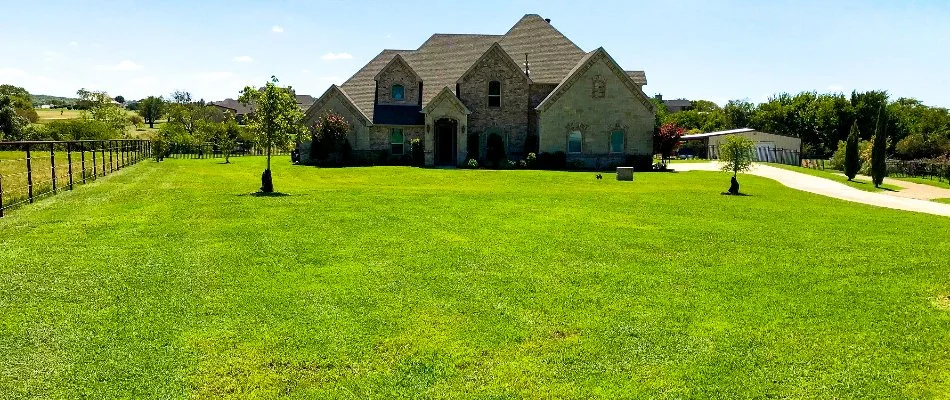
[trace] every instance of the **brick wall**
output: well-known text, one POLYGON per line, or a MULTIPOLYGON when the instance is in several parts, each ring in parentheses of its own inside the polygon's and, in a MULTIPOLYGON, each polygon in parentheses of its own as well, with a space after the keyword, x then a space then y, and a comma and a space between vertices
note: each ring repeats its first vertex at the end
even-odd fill
POLYGON ((419 104, 419 91, 418 87, 419 83, 407 65, 402 62, 396 61, 388 65, 379 75, 377 82, 377 104, 392 104, 415 105, 419 104), (404 99, 400 101, 393 100, 391 96, 391 91, 392 85, 400 84, 404 86, 404 99))
MULTIPOLYGON (((481 146, 479 154, 484 158, 488 132, 497 132, 503 137, 507 136, 509 140, 508 153, 523 157, 524 142, 528 131, 529 111, 529 93, 527 79, 521 70, 502 59, 502 57, 509 57, 499 49, 493 47, 459 83, 459 98, 472 112, 468 117, 468 133, 479 134, 481 146), (489 85, 490 81, 499 81, 501 85, 501 107, 489 107, 488 103, 489 85)), ((459 143, 460 151, 465 152, 467 140, 463 138, 459 143)))

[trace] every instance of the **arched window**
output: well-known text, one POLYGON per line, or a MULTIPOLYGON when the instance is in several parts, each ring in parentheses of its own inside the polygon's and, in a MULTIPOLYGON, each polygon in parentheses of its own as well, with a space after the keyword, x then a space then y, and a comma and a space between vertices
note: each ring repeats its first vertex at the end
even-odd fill
POLYGON ((624 149, 624 140, 625 142, 624 133, 622 130, 616 130, 611 133, 610 140, 610 153, 623 153, 624 149))
POLYGON ((582 135, 580 131, 571 131, 568 136, 568 144, 567 153, 582 153, 582 135))
POLYGON ((402 85, 397 84, 392 86, 391 91, 391 96, 394 101, 400 101, 404 100, 404 86, 402 85))
POLYGON ((403 130, 400 128, 391 128, 391 155, 404 155, 404 139, 403 130))
POLYGON ((500 107, 501 99, 501 85, 499 81, 490 81, 488 89, 488 107, 500 107))

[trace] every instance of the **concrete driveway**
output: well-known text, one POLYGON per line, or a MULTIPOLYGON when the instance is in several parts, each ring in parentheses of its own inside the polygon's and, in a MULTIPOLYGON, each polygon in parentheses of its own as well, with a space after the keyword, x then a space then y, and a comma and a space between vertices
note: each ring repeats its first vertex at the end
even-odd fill
MULTIPOLYGON (((901 210, 925 213, 950 217, 950 204, 943 204, 917 198, 906 197, 918 191, 927 198, 950 197, 950 190, 947 190, 947 196, 935 192, 947 189, 933 188, 937 191, 921 188, 914 188, 904 196, 898 195, 903 191, 895 192, 868 192, 856 189, 835 181, 761 164, 755 164, 750 174, 772 179, 777 181, 791 188, 839 199, 870 205, 901 210)), ((698 163, 674 163, 669 166, 676 171, 719 171, 719 166, 718 162, 698 163)), ((920 184, 916 184, 895 180, 888 180, 887 183, 897 186, 906 187, 920 184)))

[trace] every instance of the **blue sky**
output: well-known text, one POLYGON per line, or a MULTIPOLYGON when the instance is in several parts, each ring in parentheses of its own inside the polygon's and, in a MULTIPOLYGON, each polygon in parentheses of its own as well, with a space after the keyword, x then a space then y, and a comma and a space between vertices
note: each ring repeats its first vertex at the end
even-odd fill
POLYGON ((645 69, 649 82, 643 89, 649 96, 661 92, 665 98, 709 99, 721 104, 732 98, 761 102, 773 93, 815 90, 820 92, 885 89, 894 97, 915 97, 935 106, 950 107, 950 0, 912 1, 649 1, 561 2, 557 1, 375 2, 337 1, 167 1, 145 2, 95 1, 0 1, 0 82, 21 85, 34 94, 73 95, 82 86, 134 99, 183 89, 210 101, 236 96, 245 83, 262 84, 272 74, 301 92, 319 96, 331 83, 341 83, 384 48, 415 49, 432 33, 503 33, 526 13, 540 14, 587 52, 602 45, 625 69, 645 69))

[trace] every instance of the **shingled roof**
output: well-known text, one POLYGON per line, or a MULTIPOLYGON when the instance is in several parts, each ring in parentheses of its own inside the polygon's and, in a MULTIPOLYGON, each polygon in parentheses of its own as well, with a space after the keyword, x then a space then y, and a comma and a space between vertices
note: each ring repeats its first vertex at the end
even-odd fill
MULTIPOLYGON (((518 66, 522 66, 527 52, 531 82, 559 84, 587 53, 573 43, 539 15, 527 14, 503 35, 457 34, 434 34, 416 50, 384 50, 344 83, 340 87, 369 118, 373 119, 376 84, 375 77, 398 53, 423 80, 422 106, 426 105, 445 87, 454 88, 457 81, 492 44, 497 42, 518 66)), ((646 80, 642 71, 629 71, 630 76, 639 85, 645 84, 646 80)))

